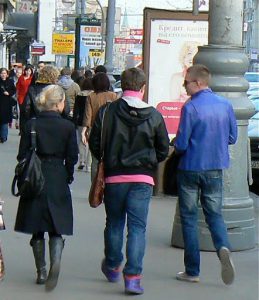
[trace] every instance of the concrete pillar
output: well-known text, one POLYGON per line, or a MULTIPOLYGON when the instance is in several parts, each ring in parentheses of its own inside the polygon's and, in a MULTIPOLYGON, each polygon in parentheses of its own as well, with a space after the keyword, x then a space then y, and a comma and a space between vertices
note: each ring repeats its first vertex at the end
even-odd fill
POLYGON ((113 76, 113 46, 115 18, 116 6, 116 1, 114 0, 109 0, 108 5, 107 13, 106 28, 106 38, 105 59, 105 66, 107 70, 107 74, 109 78, 112 85, 115 81, 115 80, 113 76))
MULTIPOLYGON (((249 193, 247 177, 248 173, 248 137, 247 132, 248 120, 255 112, 254 106, 248 99, 246 93, 248 88, 248 84, 243 75, 247 71, 249 62, 242 45, 243 17, 243 0, 228 0, 222 1, 210 0, 209 15, 209 45, 200 47, 194 59, 194 64, 204 64, 209 68, 212 74, 211 86, 212 90, 229 99, 233 106, 237 120, 238 126, 238 140, 236 145, 230 146, 230 168, 224 172, 224 193, 223 214, 227 227, 231 246, 234 251, 249 249, 255 247, 255 230, 253 200, 249 197, 249 193)), ((202 210, 200 207, 198 225, 199 229, 200 249, 207 251, 215 251, 208 228, 204 220, 202 210)), ((172 241, 172 245, 178 247, 183 247, 183 243, 181 231, 181 226, 178 207, 177 208, 173 224, 172 241)))

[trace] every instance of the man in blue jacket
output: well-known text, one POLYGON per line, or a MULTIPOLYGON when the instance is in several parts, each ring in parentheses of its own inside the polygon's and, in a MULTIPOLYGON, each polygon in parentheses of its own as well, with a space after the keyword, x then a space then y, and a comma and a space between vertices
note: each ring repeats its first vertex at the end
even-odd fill
POLYGON ((222 279, 225 284, 231 284, 234 279, 234 268, 229 249, 230 247, 226 228, 221 212, 223 197, 223 169, 229 168, 229 156, 228 145, 236 143, 237 137, 237 128, 236 121, 232 106, 227 100, 213 93, 208 86, 210 78, 210 73, 206 66, 200 65, 194 65, 187 70, 184 83, 187 93, 191 98, 183 107, 178 131, 174 144, 176 151, 181 155, 178 168, 178 182, 179 206, 184 244, 184 252, 185 272, 179 272, 176 276, 178 280, 182 280, 190 282, 198 282, 200 269, 200 253, 199 249, 197 221, 198 217, 198 201, 199 199, 211 234, 212 239, 222 266, 222 279))

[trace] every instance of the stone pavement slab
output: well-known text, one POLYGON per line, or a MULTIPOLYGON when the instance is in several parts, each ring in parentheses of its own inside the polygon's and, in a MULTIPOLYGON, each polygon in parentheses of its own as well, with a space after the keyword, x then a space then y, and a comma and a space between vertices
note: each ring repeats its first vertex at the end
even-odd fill
MULTIPOLYGON (((103 232, 105 221, 104 206, 94 209, 90 208, 87 202, 87 195, 90 183, 90 173, 76 171, 75 178, 72 188, 74 207, 74 236, 66 238, 65 246, 62 259, 61 273, 58 285, 52 293, 45 293, 44 287, 34 284, 35 270, 32 252, 29 243, 30 236, 14 232, 13 230, 18 202, 18 198, 11 196, 10 185, 13 174, 18 145, 17 130, 11 130, 8 142, 0 145, 0 196, 5 201, 4 214, 7 230, 0 232, 6 267, 6 277, 0 284, 0 300, 106 300, 127 299, 123 292, 123 280, 116 284, 107 282, 100 270, 100 265, 103 255, 103 232)), ((144 263, 144 272, 143 283, 145 290, 144 295, 136 296, 140 299, 157 300, 198 300, 202 299, 219 300, 258 300, 258 242, 255 249, 232 253, 236 269, 236 280, 232 286, 225 286, 222 282, 220 276, 220 265, 215 253, 211 252, 201 252, 201 268, 200 283, 196 284, 180 282, 175 279, 175 274, 183 269, 183 249, 172 248, 170 244, 173 220, 176 202, 176 198, 159 196, 152 199, 150 210, 147 234, 147 245, 144 263)), ((258 210, 255 218, 258 222, 258 210)))

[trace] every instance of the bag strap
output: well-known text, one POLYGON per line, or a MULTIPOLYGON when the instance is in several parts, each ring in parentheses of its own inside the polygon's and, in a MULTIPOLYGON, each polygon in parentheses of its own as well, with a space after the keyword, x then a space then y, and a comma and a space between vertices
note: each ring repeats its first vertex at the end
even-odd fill
POLYGON ((111 103, 110 101, 107 101, 102 118, 101 129, 101 136, 100 147, 101 159, 100 159, 102 162, 104 155, 104 150, 105 142, 107 134, 108 122, 108 110, 111 103))
POLYGON ((37 147, 36 140, 36 118, 32 118, 31 121, 32 119, 31 126, 31 133, 30 131, 31 139, 31 146, 32 150, 36 151, 37 147))

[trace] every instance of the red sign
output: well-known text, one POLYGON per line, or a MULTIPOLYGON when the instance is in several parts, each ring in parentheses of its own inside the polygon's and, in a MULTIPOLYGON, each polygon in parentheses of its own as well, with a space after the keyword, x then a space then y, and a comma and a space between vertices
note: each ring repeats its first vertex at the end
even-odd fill
POLYGON ((184 103, 185 102, 161 102, 156 106, 157 110, 161 113, 163 117, 169 134, 176 134, 178 129, 180 118, 181 113, 181 109, 184 103))
POLYGON ((39 55, 44 55, 45 53, 45 46, 35 46, 31 45, 31 55, 37 55, 41 56, 39 55))
POLYGON ((115 38, 115 44, 142 44, 142 39, 126 38, 115 38))
POLYGON ((170 40, 157 39, 157 43, 170 44, 170 40))
POLYGON ((130 29, 130 35, 132 35, 135 36, 133 35, 143 36, 143 29, 130 29))

